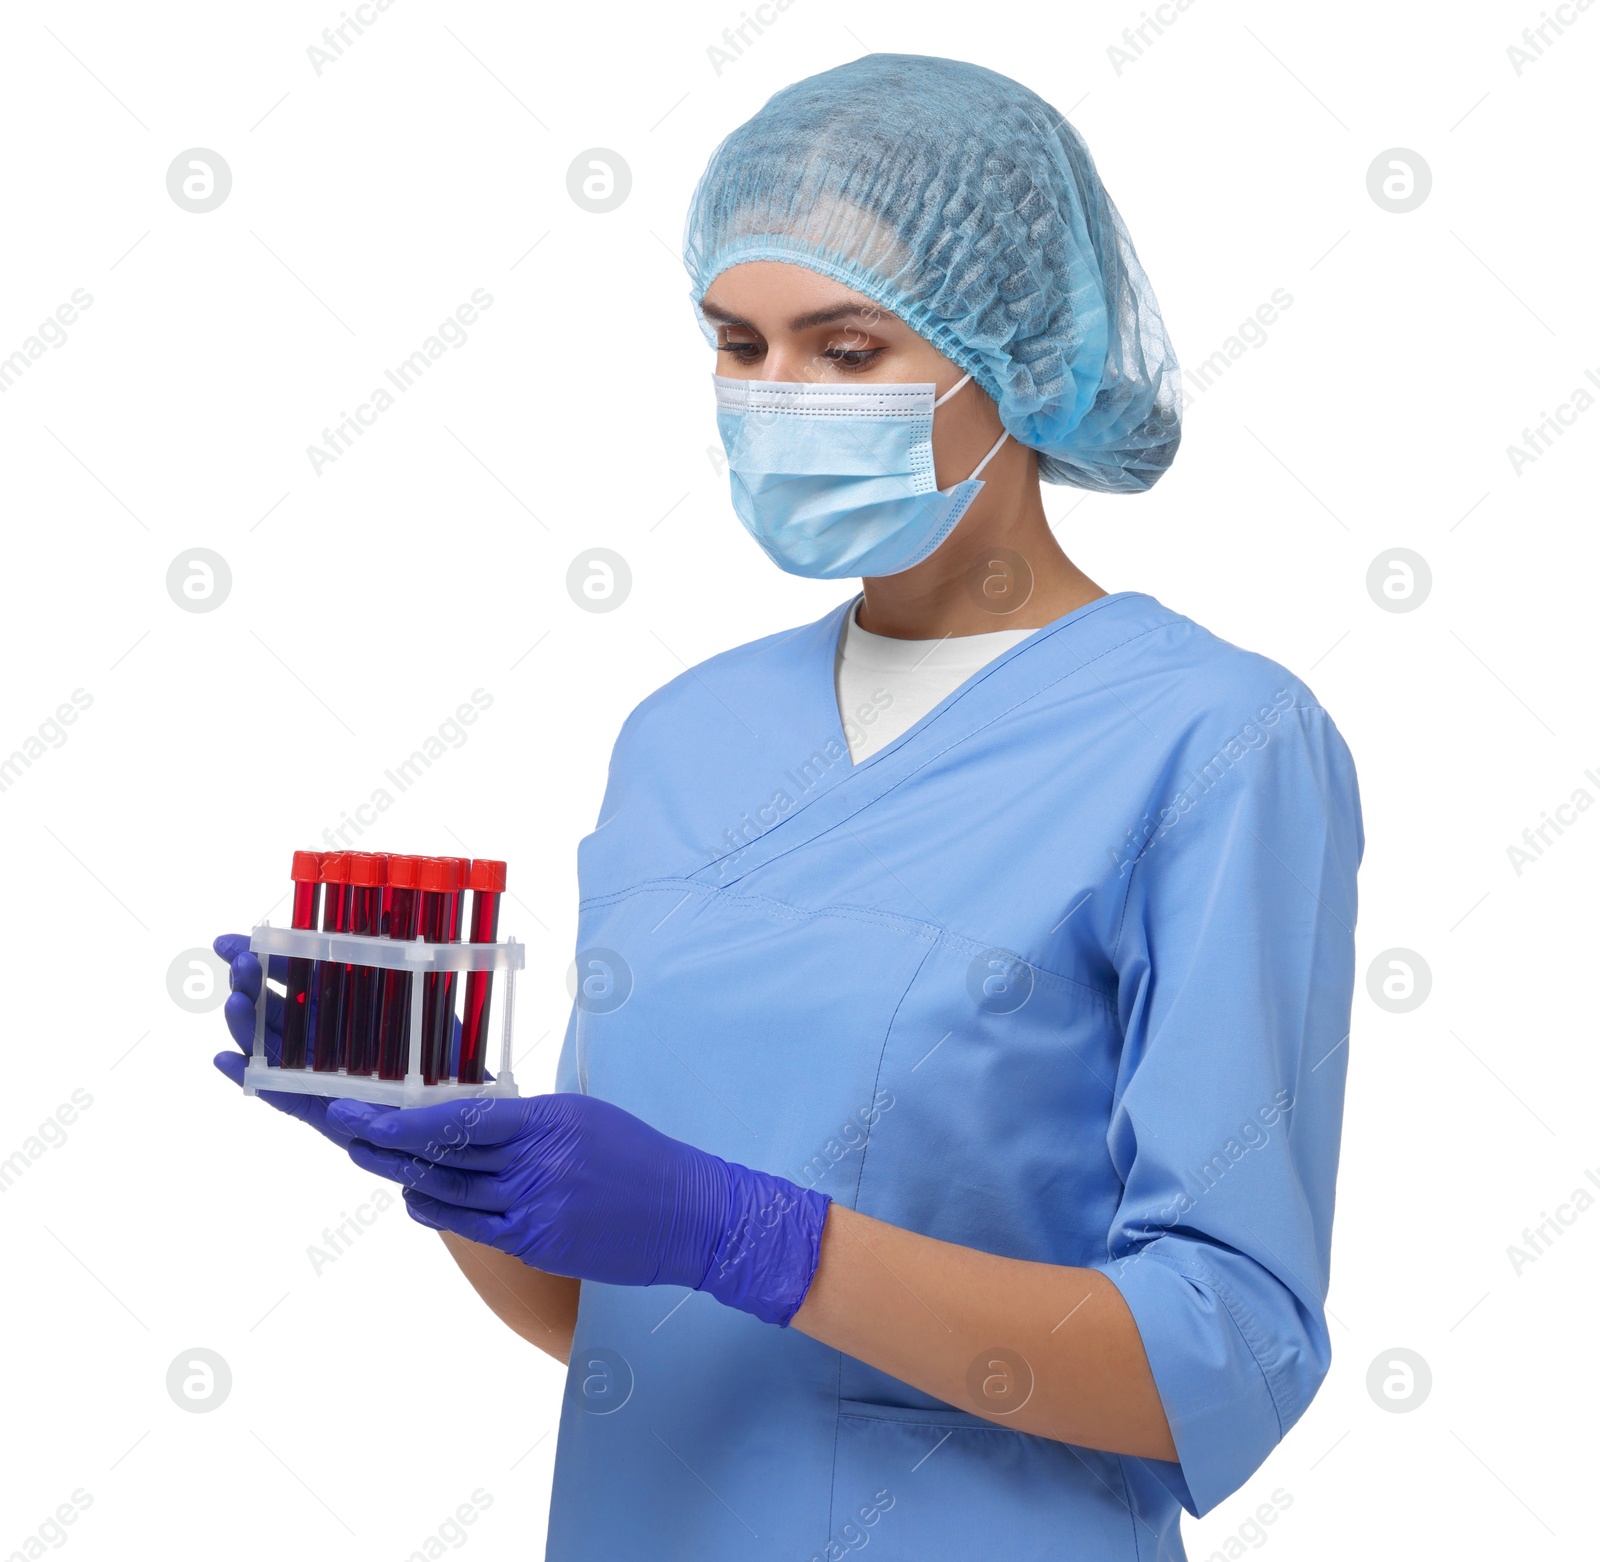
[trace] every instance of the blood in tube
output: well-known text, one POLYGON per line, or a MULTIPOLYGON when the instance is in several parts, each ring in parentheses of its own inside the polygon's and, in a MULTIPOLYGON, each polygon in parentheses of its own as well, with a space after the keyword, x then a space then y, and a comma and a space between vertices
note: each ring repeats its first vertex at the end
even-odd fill
MULTIPOLYGON (((456 1031, 456 999, 459 982, 459 972, 442 972, 440 1007, 435 1022, 435 1033, 440 1080, 453 1078, 454 1050, 456 1031)), ((465 918, 467 873, 470 868, 470 859, 457 857, 448 859, 452 867, 450 886, 441 913, 443 932, 441 942, 460 943, 465 918)))
MULTIPOLYGON (((378 1077, 396 1080, 405 1078, 409 1061, 411 972, 399 969, 382 971, 380 1007, 378 1077)), ((389 902, 385 935, 392 939, 410 941, 418 935, 419 888, 418 875, 423 859, 414 856, 390 855, 387 891, 389 902)))
MULTIPOLYGON (((340 1045, 346 966, 340 961, 326 960, 317 963, 316 1006, 312 1066, 314 1071, 334 1072, 341 1066, 340 1045)), ((348 932, 351 906, 348 852, 324 853, 318 876, 323 886, 322 932, 348 932)))
MULTIPOLYGON (((371 965, 345 964, 345 1014, 342 1022, 344 1066, 349 1075, 371 1075, 375 1066, 379 969, 371 965)), ((373 853, 350 853, 351 907, 349 931, 356 935, 377 937, 381 910, 380 859, 373 853)))
POLYGON ((471 859, 462 857, 449 859, 456 864, 456 880, 457 888, 451 907, 451 930, 450 941, 459 942, 465 918, 466 891, 471 867, 471 859))
POLYGON ((390 853, 376 854, 379 865, 379 884, 381 888, 381 905, 378 920, 377 932, 379 936, 388 936, 388 923, 392 901, 392 890, 389 880, 390 853))
MULTIPOLYGON (((308 1033, 315 962, 302 958, 290 958, 287 963, 286 987, 280 1067, 303 1070, 306 1066, 308 1033)), ((297 851, 293 854, 291 876, 294 888, 294 898, 291 925, 299 930, 316 928, 320 896, 320 870, 322 854, 314 851, 297 851)))
MULTIPOLYGON (((492 972, 475 971, 467 973, 459 1063, 456 1076, 462 1084, 483 1082, 492 981, 492 972)), ((495 943, 497 939, 499 904, 506 885, 506 865, 504 861, 477 859, 471 863, 467 883, 473 894, 469 938, 472 943, 495 943)))
MULTIPOLYGON (((430 943, 451 943, 451 930, 457 916, 460 875, 459 861, 453 858, 425 858, 420 872, 421 906, 418 933, 430 943)), ((454 1015, 445 973, 431 972, 424 979, 424 1008, 422 1034, 424 1085, 433 1085, 448 1076, 454 1015)))
MULTIPOLYGON (((448 1017, 442 1042, 442 1077, 458 1077, 455 1053, 456 1033, 455 1018, 459 973, 450 971, 444 977, 443 1011, 448 1017)), ((456 887, 449 904, 450 928, 448 942, 460 942, 466 918, 468 881, 472 864, 470 858, 458 857, 451 859, 456 865, 456 887)))

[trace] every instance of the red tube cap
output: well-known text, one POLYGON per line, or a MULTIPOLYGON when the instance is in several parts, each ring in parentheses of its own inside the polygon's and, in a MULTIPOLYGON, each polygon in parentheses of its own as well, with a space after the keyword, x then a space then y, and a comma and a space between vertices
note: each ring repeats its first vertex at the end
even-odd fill
POLYGON ((461 887, 462 874, 459 859, 451 858, 427 858, 422 860, 420 869, 419 886, 424 892, 441 893, 456 893, 461 887))
POLYGON ((381 882, 379 872, 379 861, 375 854, 360 852, 348 853, 348 882, 357 887, 375 887, 381 882))
POLYGON ((496 893, 504 893, 506 886, 506 863, 500 860, 474 859, 471 864, 466 887, 474 891, 496 893))
POLYGON ((292 861, 291 878, 293 882, 316 883, 320 881, 320 873, 323 853, 312 851, 294 851, 292 861))
POLYGON ((424 859, 409 855, 391 854, 388 859, 388 884, 394 888, 416 889, 419 885, 419 875, 424 859))
POLYGON ((322 855, 319 877, 321 883, 344 884, 349 882, 349 859, 351 854, 347 852, 330 852, 322 855))

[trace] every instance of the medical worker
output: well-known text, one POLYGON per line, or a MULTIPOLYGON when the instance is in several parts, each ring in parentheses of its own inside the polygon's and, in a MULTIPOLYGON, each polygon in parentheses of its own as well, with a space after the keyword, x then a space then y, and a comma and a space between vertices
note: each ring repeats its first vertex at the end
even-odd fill
MULTIPOLYGON (((1035 94, 990 70, 942 59, 875 54, 786 88, 717 148, 694 194, 684 245, 696 313, 717 353, 713 390, 737 516, 777 568, 863 587, 820 619, 712 657, 647 698, 621 727, 596 828, 580 845, 579 993, 549 1096, 407 1110, 277 1095, 371 1171, 401 1181, 411 1216, 438 1231, 491 1309, 568 1366, 547 1545, 555 1562, 877 1559, 1180 1559, 1179 1509, 1202 1515, 1245 1483, 1304 1412, 1330 1365, 1324 1314, 1351 998, 1361 825, 1355 769, 1334 723, 1302 680, 1137 591, 1104 592, 1063 554, 1045 522, 1039 480, 1111 494, 1148 490, 1179 447, 1179 371, 1133 245, 1076 130, 1035 94)), ((247 1049, 260 968, 232 937, 234 1035, 247 1049)))

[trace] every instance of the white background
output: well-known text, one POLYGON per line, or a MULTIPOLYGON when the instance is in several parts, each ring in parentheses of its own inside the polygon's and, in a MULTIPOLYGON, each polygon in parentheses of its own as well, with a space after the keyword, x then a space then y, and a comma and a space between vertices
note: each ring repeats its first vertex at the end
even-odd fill
POLYGON ((1187 1532, 1196 1559, 1228 1545, 1288 1557, 1578 1555, 1590 1545, 1597 1207, 1518 1273, 1506 1250, 1596 1172, 1592 882, 1600 818, 1585 812, 1518 874, 1506 850, 1579 788, 1600 798, 1592 607, 1595 409, 1518 474, 1506 449, 1599 369, 1592 152, 1600 9, 1580 13, 1519 76, 1507 55, 1537 4, 1292 7, 1199 0, 1118 73, 1106 51, 1141 15, 1136 3, 959 7, 798 0, 720 74, 707 57, 739 5, 536 7, 399 0, 319 74, 307 55, 340 5, 9 6, 0 20, 0 358, 81 288, 94 302, 0 397, 4 583, 0 754, 23 745, 77 689, 93 703, 0 794, 8 986, 0 1154, 24 1157, 0 1198, 5 1246, 0 1554, 21 1546, 77 1488, 93 1500, 63 1539, 72 1556, 406 1557, 479 1488, 493 1500, 465 1541, 476 1557, 541 1555, 562 1369, 503 1328, 398 1204, 320 1273, 306 1251, 377 1186, 321 1139, 238 1092, 211 1068, 224 1028, 168 996, 171 964, 219 932, 286 915, 290 849, 314 845, 478 689, 488 711, 355 845, 509 859, 504 929, 530 943, 517 1040, 523 1090, 548 1087, 567 1010, 578 838, 594 823, 613 734, 632 705, 688 663, 827 610, 845 590, 781 576, 743 535, 728 505, 702 344, 677 253, 689 193, 714 144, 783 84, 874 50, 954 55, 1015 75, 1073 118, 1129 226, 1185 368, 1197 368, 1279 287, 1293 305, 1190 406, 1177 466, 1148 497, 1045 494, 1064 546, 1107 590, 1140 589, 1307 678, 1355 752, 1367 821, 1349 1099, 1330 1305, 1335 1362, 1317 1401, 1252 1483, 1187 1532), (466 339, 320 476, 306 452, 479 287, 493 297, 466 339), (170 1362, 195 1346, 221 1354, 233 1389, 213 1412, 185 1414, 164 1387, 170 1362), (632 594, 612 613, 584 612, 567 593, 568 566, 596 546, 628 561, 632 594), (169 564, 198 547, 227 560, 232 589, 214 612, 183 612, 165 588, 169 564), (1394 947, 1420 954, 1433 978, 1426 1002, 1395 1015, 1368 997, 1367 967, 1394 947), (1428 562, 1433 589, 1412 612, 1385 611, 1367 591, 1368 566, 1404 547, 1428 562), (232 193, 203 215, 168 196, 167 167, 195 146, 226 160, 232 193), (631 194, 605 215, 568 196, 568 166, 595 147, 628 164, 631 194), (1429 198, 1401 215, 1368 194, 1368 166, 1395 147, 1432 169, 1429 198), (1432 1392, 1401 1414, 1368 1394, 1368 1365, 1400 1347, 1428 1363, 1432 1392), (79 1089, 92 1101, 48 1149, 38 1127, 79 1089), (1274 1490, 1293 1499, 1270 1530, 1247 1525, 1274 1490))

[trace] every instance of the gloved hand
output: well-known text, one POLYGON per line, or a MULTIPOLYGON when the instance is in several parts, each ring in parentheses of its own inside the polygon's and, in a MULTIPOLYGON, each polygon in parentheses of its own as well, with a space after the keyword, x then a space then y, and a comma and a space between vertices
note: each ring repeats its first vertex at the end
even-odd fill
MULTIPOLYGON (((229 964, 230 994, 224 1006, 224 1019, 240 1052, 220 1052, 214 1059, 214 1066, 242 1087, 247 1058, 253 1053, 256 1010, 262 983, 259 957, 249 950, 249 935, 238 934, 220 935, 213 943, 214 952, 229 964)), ((344 1149, 352 1137, 347 1129, 327 1119, 326 1110, 331 1097, 287 1092, 259 1091, 260 1098, 281 1111, 309 1124, 344 1149)), ((267 1059, 275 1067, 281 1060, 284 998, 269 989, 267 995, 267 1026, 264 1040, 267 1059)), ((286 981, 287 957, 273 955, 269 961, 269 977, 275 981, 286 981)), ((449 1066, 453 1075, 458 1064, 462 1023, 456 1018, 449 1066)), ((486 1071, 484 1078, 492 1082, 494 1076, 486 1071)))
POLYGON ((804 1299, 817 1265, 829 1196, 720 1158, 668 1137, 618 1106, 585 1094, 561 1093, 529 1098, 472 1098, 404 1111, 341 1098, 330 1105, 327 1118, 355 1136, 348 1151, 358 1166, 404 1184, 408 1210, 417 1221, 495 1247, 547 1272, 618 1285, 674 1284, 705 1291, 724 1303, 785 1327, 804 1299))
MULTIPOLYGON (((262 975, 259 957, 249 950, 249 934, 228 934, 219 936, 212 945, 216 954, 229 964, 230 993, 223 1010, 228 1030, 240 1051, 217 1053, 214 1065, 241 1087, 248 1056, 253 1053, 257 1002, 261 999, 262 975)), ((262 1091, 259 1097, 279 1110, 308 1124, 343 1148, 348 1146, 353 1135, 344 1125, 328 1120, 327 1109, 331 1098, 297 1093, 262 1091)), ((267 1011, 265 1046, 269 1062, 275 1065, 281 1060, 284 998, 269 989, 266 995, 267 1011)), ((286 980, 286 957, 271 956, 268 975, 275 981, 286 980)))

